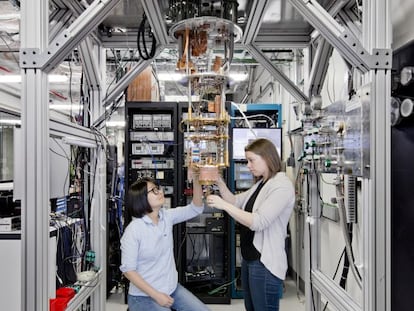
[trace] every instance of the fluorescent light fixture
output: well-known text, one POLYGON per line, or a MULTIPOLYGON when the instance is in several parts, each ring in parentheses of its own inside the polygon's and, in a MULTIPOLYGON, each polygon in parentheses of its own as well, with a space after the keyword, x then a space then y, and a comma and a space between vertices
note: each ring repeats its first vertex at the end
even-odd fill
POLYGON ((92 148, 96 148, 97 146, 96 142, 89 140, 83 139, 78 137, 68 136, 64 136, 66 137, 62 137, 62 142, 66 144, 78 146, 83 147, 92 148))
POLYGON ((50 104, 49 107, 50 109, 57 110, 68 111, 72 110, 74 111, 83 110, 83 105, 75 104, 50 104))
POLYGON ((121 121, 107 121, 106 124, 107 127, 125 127, 125 121, 123 121, 119 120, 121 121))
POLYGON ((0 191, 9 191, 13 190, 13 182, 0 182, 0 191))
MULTIPOLYGON (((165 95, 165 96, 164 100, 168 102, 188 102, 189 100, 187 95, 165 95)), ((192 102, 196 102, 200 100, 200 97, 198 96, 192 96, 191 99, 192 102)))
POLYGON ((184 74, 176 72, 165 72, 161 73, 157 73, 159 74, 157 76, 159 81, 179 81, 183 79, 185 77, 184 74))
POLYGON ((237 73, 230 73, 229 75, 230 79, 234 81, 235 82, 239 82, 244 81, 248 79, 248 74, 246 73, 239 72, 237 73))
POLYGON ((21 120, 15 119, 0 119, 0 125, 19 125, 21 124, 21 120))
MULTIPOLYGON (((0 83, 21 83, 22 78, 21 75, 0 75, 0 83)), ((48 75, 49 82, 52 83, 63 83, 68 81, 68 77, 65 75, 48 75)))
MULTIPOLYGON (((186 76, 182 73, 175 72, 167 73, 169 72, 164 72, 162 73, 158 73, 158 80, 161 81, 177 81, 175 82, 182 81, 185 77, 186 76)), ((229 74, 229 78, 234 81, 237 82, 245 81, 248 77, 248 73, 236 72, 232 72, 229 74)))

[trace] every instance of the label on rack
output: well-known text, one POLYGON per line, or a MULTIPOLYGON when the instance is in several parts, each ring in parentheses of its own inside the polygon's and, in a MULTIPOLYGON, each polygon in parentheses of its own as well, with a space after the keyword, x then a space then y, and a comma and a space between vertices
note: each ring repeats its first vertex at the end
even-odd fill
POLYGON ((145 154, 152 155, 159 155, 164 153, 164 144, 154 143, 133 143, 131 147, 132 151, 131 149, 133 155, 147 155, 145 154))

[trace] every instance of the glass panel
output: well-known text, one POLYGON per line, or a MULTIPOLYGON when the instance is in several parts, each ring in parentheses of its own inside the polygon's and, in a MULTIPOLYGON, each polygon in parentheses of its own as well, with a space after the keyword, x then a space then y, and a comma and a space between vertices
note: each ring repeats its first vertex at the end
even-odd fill
POLYGON ((0 182, 13 181, 13 163, 14 159, 13 148, 13 137, 14 127, 20 123, 20 117, 9 113, 0 111, 0 182))

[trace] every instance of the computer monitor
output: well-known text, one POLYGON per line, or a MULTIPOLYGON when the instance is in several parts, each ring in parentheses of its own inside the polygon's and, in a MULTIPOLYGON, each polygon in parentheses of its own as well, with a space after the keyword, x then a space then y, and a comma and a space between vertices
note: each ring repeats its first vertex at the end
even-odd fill
POLYGON ((232 152, 232 156, 233 160, 245 160, 245 147, 252 141, 259 138, 265 138, 271 141, 275 146, 281 158, 282 138, 282 129, 280 128, 233 128, 232 143, 233 148, 232 152))

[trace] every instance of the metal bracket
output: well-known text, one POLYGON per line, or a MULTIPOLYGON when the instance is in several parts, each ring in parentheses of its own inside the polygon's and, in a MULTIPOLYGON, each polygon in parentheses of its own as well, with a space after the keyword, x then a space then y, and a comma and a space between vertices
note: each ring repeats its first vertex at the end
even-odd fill
POLYGON ((52 71, 86 36, 90 34, 93 30, 118 3, 121 0, 94 0, 90 6, 66 29, 61 32, 49 45, 44 51, 29 48, 20 50, 20 64, 21 68, 30 68, 34 69, 39 68, 46 72, 52 71))
POLYGON ((392 55, 391 50, 382 50, 380 49, 374 50, 372 54, 365 50, 359 39, 352 34, 345 26, 339 24, 317 1, 305 0, 288 0, 291 4, 314 28, 318 30, 321 34, 333 47, 337 49, 342 56, 349 62, 364 73, 370 70, 383 69, 391 69, 392 64, 391 59, 392 55))
POLYGON ((23 68, 38 68, 42 67, 41 63, 43 63, 41 60, 41 54, 40 49, 36 48, 26 48, 24 49, 20 49, 20 58, 19 56, 20 62, 20 67, 23 68))
POLYGON ((64 45, 67 41, 71 39, 70 33, 66 30, 61 32, 56 38, 47 48, 44 52, 40 52, 40 50, 36 49, 28 48, 20 50, 20 64, 21 68, 32 69, 39 68, 43 68, 47 66, 47 63, 50 58, 51 57, 60 51, 60 47, 64 45))
POLYGON ((360 41, 353 36, 349 31, 344 31, 340 37, 355 53, 360 55, 360 58, 364 60, 365 64, 361 63, 361 67, 366 67, 367 64, 369 70, 382 69, 392 69, 392 49, 374 49, 372 54, 368 53, 363 47, 360 41))

